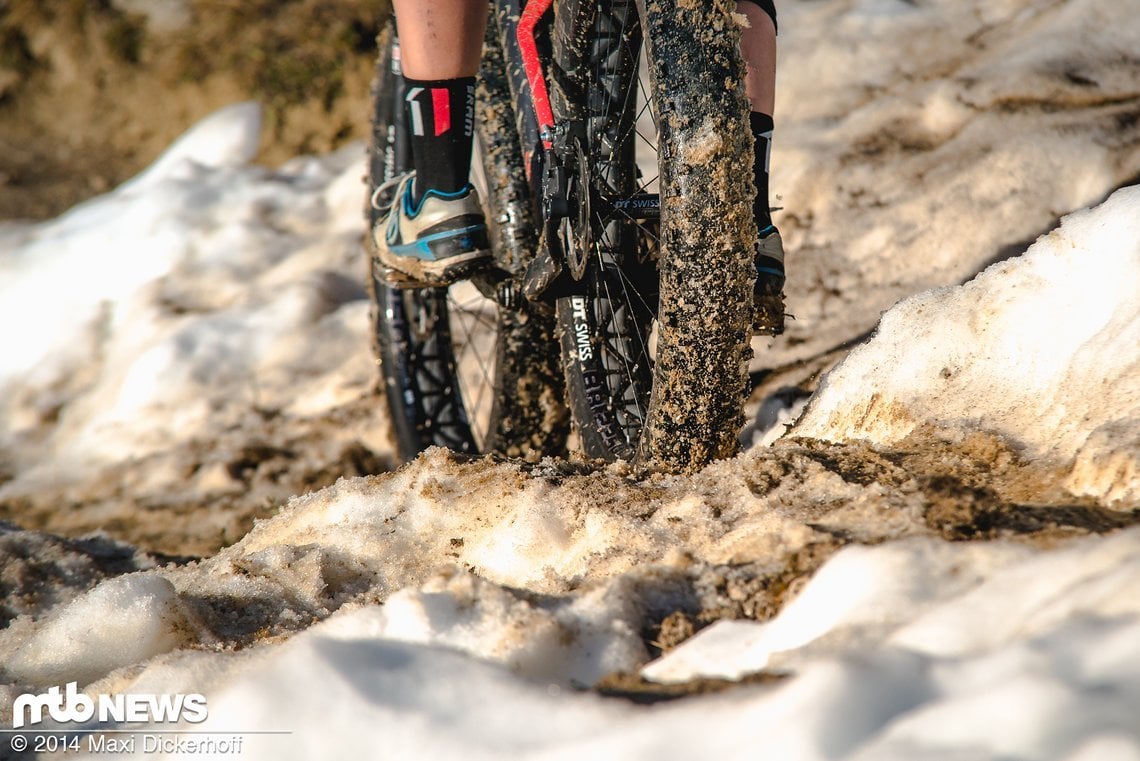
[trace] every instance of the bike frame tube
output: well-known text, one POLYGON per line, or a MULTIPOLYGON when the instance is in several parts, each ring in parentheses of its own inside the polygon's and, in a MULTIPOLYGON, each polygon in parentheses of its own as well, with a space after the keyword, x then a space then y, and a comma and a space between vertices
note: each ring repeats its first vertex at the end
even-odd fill
POLYGON ((515 107, 516 128, 523 156, 524 173, 531 184, 532 203, 537 215, 540 191, 536 181, 542 176, 541 163, 543 154, 532 96, 519 43, 518 26, 522 12, 523 0, 494 0, 492 22, 502 50, 511 94, 515 107))
POLYGON ((539 128, 539 134, 544 150, 550 150, 553 146, 553 135, 554 119, 542 65, 538 52, 535 30, 540 19, 552 6, 554 0, 529 0, 523 10, 517 28, 517 38, 529 87, 532 95, 534 108, 539 128))

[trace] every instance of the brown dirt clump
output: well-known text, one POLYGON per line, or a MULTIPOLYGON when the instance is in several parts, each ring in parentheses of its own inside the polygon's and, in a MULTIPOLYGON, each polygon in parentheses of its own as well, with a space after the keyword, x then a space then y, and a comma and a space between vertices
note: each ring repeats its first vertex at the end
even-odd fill
POLYGON ((770 620, 794 598, 814 574, 836 551, 851 543, 872 544, 911 535, 932 533, 950 541, 1007 539, 1046 548, 1077 536, 1107 533, 1140 523, 1140 511, 1110 510, 1087 499, 1077 499, 1062 488, 1068 470, 1056 464, 1025 459, 1002 439, 978 431, 959 441, 948 441, 921 430, 894 448, 878 450, 861 443, 832 444, 808 440, 784 440, 749 465, 744 475, 749 490, 756 496, 772 495, 780 512, 797 517, 817 532, 815 538, 801 545, 788 547, 776 557, 761 557, 753 561, 689 569, 696 608, 672 612, 647 632, 646 641, 650 649, 665 653, 706 626, 720 619, 770 620), (817 483, 822 470, 855 487, 856 498, 811 503, 808 484, 817 483))
POLYGON ((758 672, 744 676, 738 680, 702 678, 675 684, 664 684, 649 681, 635 674, 617 673, 607 675, 591 690, 605 697, 622 698, 637 704, 646 705, 699 695, 709 695, 748 685, 771 685, 784 681, 790 675, 776 672, 758 672))
POLYGON ((1107 509, 1089 498, 1077 498, 1067 492, 1064 485, 1070 468, 1057 463, 1028 459, 997 437, 981 432, 972 433, 959 442, 942 442, 928 430, 911 435, 890 457, 912 471, 927 501, 924 516, 927 526, 948 540, 1022 538, 1047 546, 1066 538, 1094 533, 1104 533, 1140 523, 1140 510, 1107 509))

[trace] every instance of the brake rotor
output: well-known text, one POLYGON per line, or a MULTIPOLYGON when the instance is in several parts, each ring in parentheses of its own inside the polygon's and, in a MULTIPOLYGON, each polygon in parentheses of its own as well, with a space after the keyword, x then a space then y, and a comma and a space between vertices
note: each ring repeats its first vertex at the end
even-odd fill
POLYGON ((576 171, 571 181, 569 192, 571 203, 571 213, 563 222, 563 239, 565 243, 565 255, 570 275, 576 280, 580 280, 584 277, 593 243, 593 234, 591 224, 590 191, 591 183, 587 158, 579 140, 575 139, 572 144, 575 155, 576 171))

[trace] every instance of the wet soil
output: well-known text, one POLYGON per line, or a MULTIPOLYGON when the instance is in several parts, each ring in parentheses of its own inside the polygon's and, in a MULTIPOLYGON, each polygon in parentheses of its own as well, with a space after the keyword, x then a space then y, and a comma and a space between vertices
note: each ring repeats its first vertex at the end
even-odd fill
MULTIPOLYGON (((1075 537, 1108 533, 1140 523, 1140 506, 1112 510, 1087 499, 1073 498, 1063 487, 1068 468, 1023 459, 999 439, 981 432, 950 443, 934 431, 923 429, 891 450, 878 450, 862 444, 832 444, 810 440, 782 440, 750 466, 746 477, 754 494, 770 495, 779 489, 789 493, 787 514, 796 516, 817 533, 802 544, 790 539, 784 552, 727 564, 697 564, 689 569, 693 604, 650 620, 643 633, 647 649, 655 656, 667 652, 710 624, 723 619, 769 620, 781 611, 835 552, 851 543, 874 544, 911 535, 934 535, 949 541, 1011 540, 1047 550, 1075 537), (812 485, 821 483, 820 470, 856 487, 854 498, 826 501, 825 493, 815 492, 812 485)), ((673 686, 655 698, 657 686, 644 685, 648 698, 618 675, 615 690, 636 701, 666 699, 683 688, 673 686)), ((693 694, 704 692, 704 685, 691 685, 693 694)))
POLYGON ((789 676, 778 672, 758 672, 744 676, 738 680, 703 678, 675 684, 664 684, 649 681, 636 674, 617 673, 606 676, 593 688, 595 692, 605 697, 624 699, 639 705, 649 705, 694 696, 714 694, 743 686, 758 685, 774 685, 782 682, 789 676))
POLYGON ((238 101, 258 100, 266 109, 260 162, 274 165, 300 154, 331 150, 367 134, 368 92, 378 22, 390 8, 388 0, 254 0, 237 4, 223 0, 179 0, 155 5, 147 16, 147 4, 122 0, 12 0, 0 5, 0 219, 47 219, 124 181, 153 161, 179 134, 216 109, 238 101))
POLYGON ((255 521, 273 516, 291 497, 329 486, 341 478, 385 473, 397 466, 389 451, 368 445, 370 428, 381 429, 377 416, 384 405, 382 397, 371 394, 327 414, 308 419, 284 418, 251 412, 245 421, 208 439, 184 442, 139 461, 125 462, 101 469, 91 478, 69 482, 45 484, 0 498, 0 521, 9 521, 21 528, 74 537, 98 533, 154 554, 176 557, 203 557, 237 541, 253 527, 255 521))

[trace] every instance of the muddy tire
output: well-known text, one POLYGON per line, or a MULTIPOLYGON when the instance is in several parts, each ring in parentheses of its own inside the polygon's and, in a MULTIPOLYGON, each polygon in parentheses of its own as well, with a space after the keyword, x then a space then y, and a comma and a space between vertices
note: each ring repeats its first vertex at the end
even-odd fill
MULTIPOLYGON (((503 298, 513 306, 501 309, 497 292, 465 281, 447 288, 398 289, 387 286, 376 271, 374 244, 367 235, 374 344, 398 452, 406 461, 433 444, 470 454, 493 452, 529 459, 564 452, 568 427, 552 321, 529 313, 519 299, 503 298)), ((411 168, 411 154, 404 114, 398 55, 393 56, 394 29, 390 21, 379 37, 379 53, 373 87, 372 128, 368 160, 368 196, 386 180, 411 168)), ((499 264, 513 273, 522 271, 534 249, 523 239, 507 251, 500 243, 508 232, 493 224, 499 264)), ((483 194, 489 222, 505 216, 509 190, 500 184, 483 194)), ((481 98, 502 99, 492 72, 480 80, 481 98)), ((511 159, 500 150, 482 153, 498 175, 498 165, 511 159)), ((365 204, 369 230, 383 212, 365 204)), ((493 127, 488 142, 498 141, 493 127)))
POLYGON ((739 169, 752 163, 738 29, 732 17, 733 1, 717 0, 683 4, 677 0, 623 0, 597 5, 585 1, 562 3, 553 38, 558 79, 553 100, 557 120, 584 120, 587 125, 582 162, 593 188, 592 197, 628 198, 643 192, 661 194, 660 220, 636 219, 607 208, 591 211, 591 223, 570 223, 563 239, 570 255, 586 262, 579 293, 557 302, 568 394, 583 450, 592 457, 634 459, 668 470, 687 471, 736 453, 747 380, 750 308, 756 228, 750 211, 754 190, 749 173, 739 169), (576 40, 571 30, 588 19, 594 30, 587 41, 576 40), (649 161, 637 156, 638 144, 651 143, 656 155, 649 161), (648 81, 638 82, 638 69, 648 72, 648 81), (633 106, 642 91, 644 106, 633 106))

